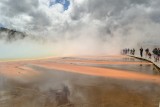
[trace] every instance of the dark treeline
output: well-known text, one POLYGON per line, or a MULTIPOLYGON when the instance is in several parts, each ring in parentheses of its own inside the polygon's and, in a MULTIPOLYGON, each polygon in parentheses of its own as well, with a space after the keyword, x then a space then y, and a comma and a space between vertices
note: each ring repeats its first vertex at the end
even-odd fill
POLYGON ((27 35, 25 33, 14 30, 8 29, 9 28, 4 28, 0 27, 0 39, 6 39, 4 40, 11 42, 9 41, 14 41, 20 39, 24 39, 27 35))

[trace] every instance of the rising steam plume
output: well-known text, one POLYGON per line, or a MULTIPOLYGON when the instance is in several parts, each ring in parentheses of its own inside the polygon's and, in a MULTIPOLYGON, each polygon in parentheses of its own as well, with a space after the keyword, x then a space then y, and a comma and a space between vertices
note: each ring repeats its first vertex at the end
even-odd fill
POLYGON ((153 0, 155 1, 147 0, 99 0, 65 0, 61 3, 55 2, 52 6, 48 0, 7 0, 1 0, 0 5, 0 11, 1 15, 0 19, 0 23, 4 26, 9 29, 16 29, 16 33, 12 30, 10 31, 6 30, 6 35, 1 28, 0 38, 1 37, 0 43, 1 43, 0 53, 5 53, 5 55, 1 54, 1 58, 5 56, 9 58, 16 56, 22 56, 27 57, 39 55, 39 57, 44 56, 53 55, 57 55, 61 56, 66 55, 75 55, 102 54, 118 54, 122 48, 135 47, 139 44, 147 43, 152 44, 160 42, 158 38, 160 33, 159 28, 160 30, 159 10, 160 4, 159 0, 153 0), (68 2, 69 6, 65 9, 64 9, 66 1, 68 2), (13 53, 13 55, 7 56, 7 53, 13 53), (21 49, 24 51, 22 53, 21 49))

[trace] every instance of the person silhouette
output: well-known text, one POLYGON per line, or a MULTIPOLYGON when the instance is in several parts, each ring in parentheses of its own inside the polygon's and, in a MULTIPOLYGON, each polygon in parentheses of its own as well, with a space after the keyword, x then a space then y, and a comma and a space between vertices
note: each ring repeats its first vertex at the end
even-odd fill
POLYGON ((143 48, 141 46, 140 51, 140 56, 143 57, 143 48))

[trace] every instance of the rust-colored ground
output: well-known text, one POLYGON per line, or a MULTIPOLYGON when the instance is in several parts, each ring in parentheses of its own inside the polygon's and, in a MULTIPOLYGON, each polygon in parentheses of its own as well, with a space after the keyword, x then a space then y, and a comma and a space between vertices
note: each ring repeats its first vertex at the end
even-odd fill
POLYGON ((135 72, 130 69, 127 70, 119 69, 104 68, 92 66, 93 64, 100 65, 126 65, 124 66, 133 65, 138 67, 140 66, 144 66, 154 67, 151 63, 137 60, 124 56, 85 56, 79 57, 75 57, 52 58, 37 60, 13 61, 0 62, 0 78, 7 79, 6 83, 1 83, 3 88, 0 91, 0 107, 10 107, 10 105, 14 105, 16 107, 51 107, 63 104, 72 104, 69 106, 74 106, 78 107, 83 104, 86 107, 97 107, 101 106, 106 107, 156 107, 160 98, 160 91, 158 91, 160 88, 160 75, 154 75, 155 70, 152 75, 145 73, 135 72), (65 92, 65 88, 63 90, 63 86, 67 86, 68 90, 70 91, 68 95, 65 92), (58 92, 62 98, 56 97, 58 92), (30 99, 34 99, 32 103, 28 103, 30 99), (6 95, 8 99, 4 100, 6 95), (62 90, 64 91, 59 92, 57 90, 62 90), (40 101, 42 104, 37 103, 40 101), (55 89, 57 91, 51 91, 55 89), (53 95, 45 94, 49 93, 53 95), (11 95, 15 93, 17 95, 11 95))

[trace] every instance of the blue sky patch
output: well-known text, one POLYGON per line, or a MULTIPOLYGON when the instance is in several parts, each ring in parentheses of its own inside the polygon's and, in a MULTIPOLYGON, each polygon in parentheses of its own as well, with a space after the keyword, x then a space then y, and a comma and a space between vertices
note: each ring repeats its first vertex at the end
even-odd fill
POLYGON ((64 10, 68 10, 70 3, 70 1, 68 0, 50 0, 49 6, 50 5, 51 6, 57 4, 58 3, 62 5, 63 5, 64 10))
POLYGON ((3 28, 4 27, 0 22, 0 28, 3 28))

